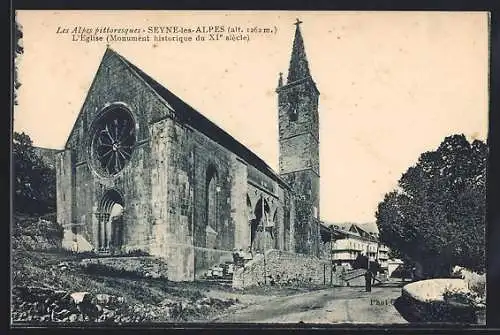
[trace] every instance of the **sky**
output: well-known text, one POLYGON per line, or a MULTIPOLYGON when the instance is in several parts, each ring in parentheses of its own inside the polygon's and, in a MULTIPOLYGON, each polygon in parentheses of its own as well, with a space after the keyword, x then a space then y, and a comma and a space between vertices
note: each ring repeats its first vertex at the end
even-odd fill
POLYGON ((435 150, 446 136, 463 133, 470 139, 486 140, 488 125, 488 14, 479 12, 274 12, 251 12, 85 11, 46 11, 17 11, 17 20, 22 25, 24 53, 17 62, 21 86, 18 93, 19 104, 14 111, 14 130, 28 134, 37 146, 62 149, 76 119, 106 48, 106 41, 72 41, 71 34, 57 33, 58 27, 71 29, 75 27, 146 28, 150 26, 167 26, 191 27, 217 25, 246 28, 270 28, 272 33, 249 33, 249 41, 208 41, 178 42, 109 42, 113 49, 166 87, 253 151, 278 172, 278 117, 276 88, 279 72, 287 73, 295 28, 293 24, 299 17, 311 74, 319 89, 320 141, 321 218, 326 221, 374 222, 377 206, 387 192, 393 190, 402 174, 426 151, 435 150))

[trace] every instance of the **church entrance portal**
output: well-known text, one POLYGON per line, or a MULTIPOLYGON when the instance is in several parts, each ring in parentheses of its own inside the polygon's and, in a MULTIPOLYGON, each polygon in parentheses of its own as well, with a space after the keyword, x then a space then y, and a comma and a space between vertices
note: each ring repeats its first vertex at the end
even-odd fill
POLYGON ((124 201, 120 194, 114 190, 109 190, 104 195, 100 203, 98 213, 96 213, 98 221, 98 252, 106 252, 114 253, 119 252, 123 244, 123 215, 124 201))
POLYGON ((259 253, 263 253, 265 250, 270 249, 274 247, 272 232, 273 223, 270 218, 270 207, 267 201, 262 197, 257 201, 254 211, 254 218, 250 221, 251 229, 251 246, 252 250, 259 253))

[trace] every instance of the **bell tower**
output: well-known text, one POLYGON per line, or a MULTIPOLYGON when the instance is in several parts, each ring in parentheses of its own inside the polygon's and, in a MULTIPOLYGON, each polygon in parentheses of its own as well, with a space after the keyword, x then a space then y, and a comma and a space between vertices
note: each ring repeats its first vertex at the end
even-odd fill
POLYGON ((293 189, 295 201, 295 240, 296 252, 313 255, 319 255, 319 220, 320 216, 319 205, 320 201, 319 166, 319 119, 318 110, 319 92, 315 83, 311 77, 300 26, 302 22, 297 19, 291 56, 286 83, 283 82, 283 74, 280 74, 276 91, 278 95, 279 145, 279 170, 281 176, 293 189))

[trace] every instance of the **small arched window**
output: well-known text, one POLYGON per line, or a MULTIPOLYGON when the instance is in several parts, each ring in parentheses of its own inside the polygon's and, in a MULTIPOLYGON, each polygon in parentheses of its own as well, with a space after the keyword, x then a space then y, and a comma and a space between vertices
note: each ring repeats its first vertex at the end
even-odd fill
POLYGON ((296 106, 292 105, 290 106, 289 115, 290 121, 297 121, 298 119, 298 111, 296 106))
POLYGON ((254 217, 253 209, 252 208, 252 204, 249 196, 248 193, 246 197, 246 201, 248 216, 248 221, 250 222, 254 217))
POLYGON ((297 121, 298 119, 298 105, 299 99, 297 93, 290 93, 288 97, 288 112, 290 121, 297 121))
POLYGON ((276 209, 274 213, 272 221, 273 221, 273 225, 271 233, 271 235, 274 241, 274 247, 275 249, 279 249, 279 240, 278 235, 279 231, 278 226, 278 209, 276 209))
POLYGON ((218 215, 217 211, 219 186, 218 185, 218 176, 217 171, 214 166, 210 165, 207 171, 207 186, 206 197, 207 225, 211 227, 215 231, 217 231, 217 227, 218 215))

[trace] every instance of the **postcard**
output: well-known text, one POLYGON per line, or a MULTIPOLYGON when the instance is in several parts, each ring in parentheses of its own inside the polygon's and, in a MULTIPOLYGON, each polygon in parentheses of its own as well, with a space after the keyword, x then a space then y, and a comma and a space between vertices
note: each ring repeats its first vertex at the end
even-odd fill
POLYGON ((179 11, 19 10, 15 12, 16 34, 13 128, 13 181, 11 326, 141 325, 196 324, 304 324, 329 326, 442 324, 485 325, 486 292, 485 236, 489 58, 489 13, 483 12, 245 11, 179 11))

